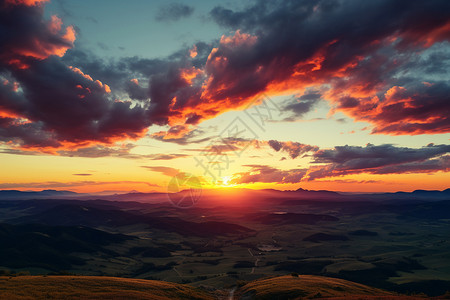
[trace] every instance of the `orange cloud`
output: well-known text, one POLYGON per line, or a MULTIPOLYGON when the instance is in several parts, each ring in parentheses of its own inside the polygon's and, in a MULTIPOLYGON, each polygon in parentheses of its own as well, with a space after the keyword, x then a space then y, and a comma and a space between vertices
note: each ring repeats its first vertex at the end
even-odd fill
POLYGON ((203 71, 194 67, 190 67, 192 68, 182 69, 180 71, 180 75, 188 84, 192 84, 192 81, 199 75, 203 73, 203 71))
POLYGON ((12 27, 8 29, 10 32, 9 40, 3 42, 2 48, 0 51, 0 62, 3 62, 18 69, 24 69, 28 68, 30 63, 29 59, 43 60, 51 56, 57 56, 62 57, 68 49, 72 48, 76 37, 76 33, 73 26, 67 26, 64 31, 62 25, 62 20, 56 16, 51 16, 50 20, 46 21, 41 19, 43 12, 41 5, 48 1, 40 0, 7 0, 8 6, 2 8, 6 14, 21 16, 14 21, 18 23, 25 21, 22 19, 27 19, 25 25, 14 26, 10 20, 7 24, 12 27), (16 11, 22 11, 22 14, 16 14, 16 11), (26 30, 27 27, 33 28, 33 30, 26 30), (22 6, 28 6, 26 9, 22 6))
POLYGON ((6 3, 12 5, 19 5, 34 6, 42 4, 46 2, 48 2, 51 0, 6 0, 6 3))
POLYGON ((189 51, 189 55, 191 58, 195 58, 198 54, 196 45, 194 45, 193 48, 192 47, 189 51))

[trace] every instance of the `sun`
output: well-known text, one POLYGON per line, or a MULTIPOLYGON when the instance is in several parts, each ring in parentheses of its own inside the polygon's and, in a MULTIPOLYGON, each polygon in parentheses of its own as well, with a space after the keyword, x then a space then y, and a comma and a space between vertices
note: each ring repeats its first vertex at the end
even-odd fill
POLYGON ((222 177, 221 178, 220 185, 223 186, 229 187, 232 186, 236 185, 231 183, 232 177, 230 176, 224 176, 222 177))

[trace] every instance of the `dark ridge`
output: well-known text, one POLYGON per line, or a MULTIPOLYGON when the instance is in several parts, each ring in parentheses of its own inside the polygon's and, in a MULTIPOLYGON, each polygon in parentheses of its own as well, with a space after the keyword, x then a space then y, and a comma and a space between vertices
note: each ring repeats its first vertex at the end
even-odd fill
POLYGON ((72 265, 80 265, 84 264, 84 260, 70 253, 76 252, 83 253, 95 253, 99 252, 109 255, 115 255, 115 253, 103 247, 115 243, 120 243, 135 238, 120 234, 112 234, 102 231, 85 227, 57 227, 33 224, 27 225, 20 225, 0 224, 0 265, 12 268, 36 267, 56 271, 70 269, 72 265))
POLYGON ((308 241, 318 243, 322 241, 345 241, 349 240, 348 237, 347 237, 343 235, 334 235, 323 233, 316 233, 304 238, 303 241, 308 241))
POLYGON ((232 234, 247 234, 253 232, 253 230, 236 224, 215 221, 203 222, 200 223, 187 221, 173 217, 158 217, 153 214, 141 214, 135 211, 106 210, 90 207, 86 205, 80 205, 65 204, 56 206, 37 214, 25 216, 9 220, 8 223, 17 224, 40 224, 58 226, 86 226, 91 227, 108 226, 113 227, 130 225, 135 224, 146 224, 151 228, 165 231, 174 232, 182 235, 208 237, 216 236, 220 235, 224 236, 232 234))
POLYGON ((334 222, 339 220, 338 218, 330 215, 312 214, 285 213, 283 214, 271 213, 269 214, 263 214, 249 215, 250 219, 256 221, 260 222, 264 224, 308 224, 312 225, 321 222, 334 222))
POLYGON ((350 235, 359 236, 377 236, 378 234, 379 233, 367 230, 357 230, 349 232, 350 235))

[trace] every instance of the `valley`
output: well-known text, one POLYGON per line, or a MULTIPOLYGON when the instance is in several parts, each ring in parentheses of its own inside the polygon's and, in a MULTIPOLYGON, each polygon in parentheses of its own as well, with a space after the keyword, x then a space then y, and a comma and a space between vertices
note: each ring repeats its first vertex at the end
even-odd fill
POLYGON ((270 200, 270 207, 262 205, 219 206, 201 205, 188 209, 177 208, 167 203, 124 202, 104 200, 1 200, 1 208, 10 218, 3 218, 0 228, 0 239, 5 246, 0 252, 1 271, 4 275, 13 272, 33 275, 68 274, 91 276, 108 276, 165 281, 212 289, 224 289, 269 276, 282 276, 287 274, 312 275, 343 279, 402 294, 423 293, 433 296, 443 295, 450 288, 450 212, 442 209, 449 206, 449 201, 441 200, 423 202, 415 200, 398 203, 391 201, 339 201, 334 199, 300 200, 270 200))

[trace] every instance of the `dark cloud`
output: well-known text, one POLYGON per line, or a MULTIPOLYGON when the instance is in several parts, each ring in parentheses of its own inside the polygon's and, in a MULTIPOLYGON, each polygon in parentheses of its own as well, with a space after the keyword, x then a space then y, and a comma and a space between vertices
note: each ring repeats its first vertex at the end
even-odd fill
POLYGON ((187 157, 190 155, 184 154, 157 154, 153 155, 146 155, 146 158, 148 158, 152 160, 171 160, 179 158, 187 157))
POLYGON ((58 150, 57 153, 58 155, 72 157, 86 157, 90 158, 107 157, 138 158, 138 155, 135 156, 129 153, 135 146, 129 143, 124 145, 116 146, 109 146, 97 145, 79 148, 71 150, 58 150))
MULTIPOLYGON (((25 147, 61 147, 68 143, 77 144, 91 142, 111 143, 126 137, 133 139, 142 137, 150 123, 143 106, 132 106, 131 102, 109 101, 108 94, 111 88, 101 82, 93 79, 76 68, 71 68, 61 64, 59 60, 50 58, 44 61, 34 61, 27 70, 14 70, 11 75, 18 81, 21 90, 15 92, 15 102, 9 97, 3 97, 7 93, 2 93, 0 100, 0 108, 13 114, 32 122, 33 123, 20 123, 12 121, 2 126, 9 134, 16 132, 9 140, 16 142, 25 147), (14 140, 20 138, 21 141, 14 140)), ((7 134, 2 134, 4 140, 8 140, 7 134)))
MULTIPOLYGON (((354 174, 399 174, 449 172, 450 170, 450 145, 438 145, 430 144, 421 148, 398 147, 388 144, 378 146, 369 144, 364 147, 354 146, 337 146, 333 149, 319 149, 312 146, 300 144, 300 149, 308 147, 314 151, 312 158, 312 165, 307 169, 303 168, 284 170, 265 165, 243 165, 251 169, 249 171, 237 173, 233 175, 232 183, 240 184, 260 182, 269 183, 297 183, 301 181, 308 181, 354 174)), ((350 183, 378 183, 374 180, 366 180, 358 181, 351 179, 339 180, 333 179, 333 182, 350 183)), ((272 140, 267 142, 275 151, 280 151, 284 146, 286 142, 280 142, 272 140)), ((324 182, 327 180, 319 180, 324 182)))
POLYGON ((379 180, 362 180, 344 179, 335 179, 331 180, 318 180, 318 182, 323 182, 323 183, 327 182, 330 183, 349 184, 370 184, 381 183, 385 185, 385 184, 389 184, 389 182, 387 182, 379 180))
MULTIPOLYGON (((336 104, 337 109, 345 112, 355 119, 368 121, 374 125, 374 133, 395 134, 413 134, 449 132, 448 107, 439 112, 432 109, 448 99, 442 92, 434 98, 425 90, 420 91, 424 72, 405 74, 412 68, 425 67, 421 60, 431 60, 439 64, 431 55, 428 59, 422 57, 423 52, 436 44, 448 50, 448 43, 438 44, 450 39, 450 1, 376 1, 361 3, 349 1, 274 1, 270 3, 260 0, 242 10, 235 11, 219 6, 210 11, 212 18, 219 24, 237 31, 234 39, 224 40, 215 52, 211 54, 211 61, 226 61, 226 64, 212 64, 208 70, 212 77, 208 86, 213 89, 222 86, 231 87, 215 97, 229 97, 248 96, 263 91, 270 94, 271 90, 288 90, 295 86, 299 89, 326 84, 331 90, 322 96, 336 104), (392 88, 404 85, 410 97, 410 106, 417 108, 413 125, 406 128, 399 126, 410 118, 405 99, 399 99, 397 105, 385 105, 384 99, 392 88), (383 114, 366 117, 367 110, 381 108, 389 114, 398 114, 398 125, 383 120, 383 114)), ((425 70, 434 74, 444 72, 450 65, 444 60, 443 65, 425 70)), ((300 103, 290 108, 301 112, 309 110, 307 103, 300 103)), ((431 84, 444 84, 432 76, 431 84)), ((443 54, 435 53, 436 58, 443 54)))
MULTIPOLYGON (((216 137, 214 136, 203 137, 207 132, 202 129, 196 129, 187 132, 181 136, 172 137, 165 131, 157 132, 151 135, 152 138, 159 141, 175 143, 179 145, 183 145, 196 144, 209 141, 216 137)), ((177 135, 180 131, 176 131, 177 135)), ((177 127, 174 128, 177 129, 177 127)))
MULTIPOLYGON (((0 5, 0 139, 12 146, 49 152, 64 149, 85 148, 98 144, 109 145, 121 140, 142 138, 151 125, 169 126, 169 130, 156 134, 154 138, 181 144, 191 142, 189 135, 197 124, 230 110, 241 110, 263 93, 270 95, 289 92, 302 94, 298 102, 289 104, 285 109, 298 117, 314 107, 319 95, 307 92, 318 88, 322 98, 330 101, 335 110, 342 111, 356 120, 372 123, 373 133, 390 134, 416 134, 449 132, 449 84, 435 75, 447 74, 449 60, 443 59, 442 66, 434 71, 426 65, 438 65, 439 59, 446 56, 450 34, 450 1, 397 1, 387 0, 358 2, 350 1, 258 1, 239 11, 216 7, 211 12, 211 17, 219 24, 235 31, 234 35, 225 36, 211 44, 197 42, 194 49, 183 49, 166 58, 150 59, 131 57, 113 60, 101 59, 84 50, 71 49, 75 38, 74 26, 64 27, 59 19, 44 20, 43 3, 28 5, 22 0, 17 6, 3 0, 0 5)), ((164 9, 167 18, 192 14, 191 9, 181 4, 171 4, 164 9)), ((292 158, 303 153, 285 149, 292 158)))
POLYGON ((282 170, 272 167, 264 165, 244 165, 244 167, 249 167, 251 171, 234 174, 233 178, 231 179, 231 183, 236 184, 254 183, 258 182, 271 183, 277 183, 281 184, 288 183, 296 183, 300 182, 305 175, 308 169, 298 169, 282 170))
POLYGON ((319 147, 301 143, 288 141, 284 142, 282 142, 274 140, 270 140, 266 143, 273 149, 278 152, 280 150, 288 153, 291 158, 294 159, 301 155, 305 154, 308 152, 314 152, 319 150, 319 147))
MULTIPOLYGON (((133 159, 164 160, 171 160, 179 158, 187 157, 190 155, 177 153, 171 154, 172 153, 149 154, 139 154, 131 153, 131 150, 137 147, 133 144, 129 143, 126 144, 111 146, 98 145, 74 149, 72 150, 60 150, 55 153, 62 156, 77 157, 86 157, 90 158, 107 157, 113 157, 129 159, 133 159)), ((31 151, 22 151, 20 152, 26 154, 31 151)), ((14 153, 19 154, 20 151, 14 151, 14 153)))
POLYGON ((43 20, 43 5, 36 1, 14 1, 0 0, 0 63, 4 66, 0 67, 11 66, 18 68, 26 68, 30 60, 37 59, 41 60, 53 56, 63 56, 67 50, 73 47, 73 43, 75 39, 75 31, 72 25, 64 29, 62 26, 62 20, 53 15, 50 20, 43 20))
POLYGON ((71 175, 78 176, 90 176, 94 174, 86 173, 79 173, 77 174, 73 174, 71 175))
POLYGON ((380 168, 373 173, 375 174, 383 174, 406 173, 432 173, 442 171, 446 172, 450 171, 450 155, 446 155, 437 158, 429 159, 422 161, 406 163, 398 165, 392 166, 388 166, 380 168))
POLYGON ((134 100, 139 100, 143 101, 148 99, 149 97, 147 91, 147 89, 141 86, 140 85, 138 80, 134 78, 133 77, 126 85, 126 90, 130 98, 134 100))
POLYGON ((3 113, 0 123, 0 138, 5 142, 11 142, 13 146, 20 146, 31 149, 40 148, 43 152, 47 148, 59 148, 75 145, 85 146, 91 143, 109 143, 126 138, 136 139, 143 136, 150 123, 144 105, 134 107, 130 102, 111 101, 110 96, 111 90, 109 86, 85 73, 78 68, 64 63, 60 58, 72 45, 74 38, 72 27, 68 27, 66 33, 62 35, 62 21, 54 17, 49 21, 43 20, 43 5, 13 5, 0 3, 0 25, 4 34, 0 38, 1 45, 0 50, 0 109, 3 113))
POLYGON ((420 173, 427 173, 450 170, 450 156, 445 154, 450 153, 450 145, 437 145, 431 144, 421 148, 396 147, 392 145, 388 144, 376 146, 369 143, 366 147, 350 146, 338 146, 333 149, 325 149, 317 151, 313 156, 313 163, 324 164, 319 166, 312 166, 308 173, 308 179, 313 180, 318 178, 338 176, 363 173, 376 174, 420 173))
POLYGON ((408 88, 395 87, 388 91, 383 102, 380 103, 373 108, 364 110, 366 114, 360 117, 363 121, 366 118, 375 124, 374 133, 399 134, 445 133, 450 131, 450 85, 446 82, 437 82, 433 83, 422 83, 417 86, 412 86, 408 88), (428 123, 427 120, 433 120, 428 123))
POLYGON ((177 21, 183 18, 185 18, 191 16, 194 11, 194 8, 190 6, 184 4, 178 3, 171 3, 160 7, 158 11, 155 16, 156 21, 177 21))
POLYGON ((321 99, 321 93, 314 91, 309 92, 297 97, 293 97, 284 103, 282 110, 291 114, 289 117, 285 117, 283 121, 295 121, 302 118, 305 114, 309 112, 318 104, 321 99))
POLYGON ((25 151, 18 149, 2 149, 1 148, 0 153, 5 154, 22 155, 37 155, 41 154, 40 152, 36 151, 25 151))
MULTIPOLYGON (((331 99, 337 110, 341 110, 356 120, 369 122, 373 125, 372 133, 379 134, 400 135, 433 134, 450 132, 450 120, 449 115, 450 109, 449 98, 450 86, 448 82, 439 79, 435 76, 428 81, 419 66, 407 64, 393 71, 392 66, 396 65, 395 61, 399 59, 396 55, 391 58, 377 59, 372 57, 360 66, 356 67, 352 75, 345 79, 337 79, 333 80, 334 88, 326 95, 331 99), (409 76, 399 77, 397 72, 413 72, 417 78, 409 76)), ((444 60, 441 65, 446 65, 444 60)))

